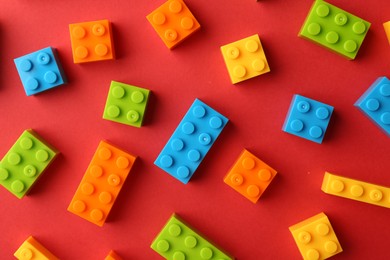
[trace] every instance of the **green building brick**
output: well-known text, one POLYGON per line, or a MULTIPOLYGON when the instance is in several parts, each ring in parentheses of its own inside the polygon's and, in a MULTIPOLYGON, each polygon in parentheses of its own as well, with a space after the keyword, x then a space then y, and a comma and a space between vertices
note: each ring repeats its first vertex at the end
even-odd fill
POLYGON ((145 89, 134 86, 121 83, 120 82, 112 81, 110 87, 103 116, 103 118, 109 120, 124 124, 133 126, 137 127, 141 127, 143 120, 149 96, 150 90, 145 89))
POLYGON ((310 40, 335 52, 349 59, 354 59, 368 31, 371 24, 368 22, 341 9, 321 0, 314 1, 314 3, 298 35, 300 37, 310 40))
POLYGON ((235 259, 223 252, 200 235, 194 231, 177 216, 174 213, 165 226, 152 243, 151 248, 154 250, 166 259, 179 260, 194 260, 211 259, 220 260, 235 259))
POLYGON ((30 129, 23 132, 22 134, 16 142, 0 162, 0 184, 3 186, 13 194, 20 199, 25 196, 36 181, 57 155, 58 151, 43 141, 33 130, 30 129))

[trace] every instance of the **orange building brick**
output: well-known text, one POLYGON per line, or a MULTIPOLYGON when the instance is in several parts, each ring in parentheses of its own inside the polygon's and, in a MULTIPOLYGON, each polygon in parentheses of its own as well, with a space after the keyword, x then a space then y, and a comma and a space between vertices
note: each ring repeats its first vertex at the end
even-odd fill
POLYGON ((85 174, 68 208, 69 211, 99 226, 103 225, 133 165, 136 159, 137 158, 123 151, 104 141, 101 141, 85 174))
POLYGON ((244 149, 240 156, 224 179, 224 182, 230 186, 248 199, 254 203, 256 203, 265 190, 271 182, 277 173, 277 171, 272 168, 268 165, 245 149, 244 149))
POLYGON ((35 239, 31 236, 19 247, 19 248, 14 254, 15 257, 20 260, 56 260, 60 259, 55 256, 47 249, 35 239))
POLYGON ((106 255, 105 260, 122 260, 122 259, 117 253, 112 250, 111 250, 107 256, 106 255))
POLYGON ((384 29, 390 45, 390 21, 387 22, 383 23, 384 29))
POLYGON ((100 21, 95 21, 71 24, 69 26, 72 50, 74 63, 80 63, 104 60, 111 60, 115 59, 115 54, 112 35, 111 23, 107 20, 98 20, 100 21))
POLYGON ((162 5, 151 13, 146 17, 160 37, 169 49, 171 49, 181 42, 200 28, 200 25, 196 19, 186 5, 182 0, 169 0, 162 5))

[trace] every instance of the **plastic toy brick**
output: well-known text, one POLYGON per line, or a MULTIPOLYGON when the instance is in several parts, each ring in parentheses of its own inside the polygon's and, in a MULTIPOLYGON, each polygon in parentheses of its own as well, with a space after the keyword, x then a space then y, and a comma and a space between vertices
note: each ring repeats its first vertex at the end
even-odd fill
POLYGON ((0 162, 0 184, 13 194, 20 199, 26 195, 41 175, 54 159, 58 153, 58 151, 47 143, 31 129, 25 130, 12 147, 0 162))
POLYGON ((98 20, 100 21, 95 21, 71 24, 69 26, 70 34, 73 56, 74 63, 81 63, 105 60, 111 60, 115 59, 115 55, 112 32, 111 23, 107 20, 98 20))
POLYGON ((368 89, 356 102, 355 105, 360 110, 389 136, 390 136, 390 80, 385 77, 379 77, 368 89))
POLYGON ((150 91, 149 90, 129 85, 114 81, 112 81, 108 95, 103 117, 105 119, 137 127, 141 127, 143 120, 149 96, 150 91))
POLYGON ((136 159, 137 158, 104 141, 101 141, 73 198, 68 208, 69 211, 99 226, 103 225, 132 167, 136 159))
POLYGON ((35 239, 31 236, 20 246, 20 247, 14 254, 15 257, 20 260, 56 260, 60 259, 55 256, 47 249, 35 239))
POLYGON ((329 194, 363 202, 383 207, 390 208, 390 188, 365 182, 344 177, 325 172, 325 173, 321 189, 326 193, 329 194))
POLYGON ((303 258, 309 260, 317 259, 319 260, 328 258, 342 252, 342 249, 329 220, 327 216, 323 212, 316 215, 297 224, 290 227, 289 229, 292 234, 295 241, 303 258))
POLYGON ((105 260, 122 260, 122 259, 117 253, 112 250, 111 250, 107 256, 106 255, 105 260))
POLYGON ((273 179, 278 172, 272 168, 245 149, 244 149, 240 156, 224 179, 224 182, 248 199, 254 203, 256 203, 273 179))
POLYGON ((265 73, 269 72, 270 70, 259 36, 257 34, 238 41, 225 45, 221 47, 221 51, 230 77, 233 84, 258 76, 265 73))
POLYGON ((220 134, 227 123, 228 119, 201 101, 196 99, 163 149, 155 162, 156 165, 177 179, 185 184, 188 182, 220 134))
POLYGON ((33 95, 58 86, 62 85, 66 83, 66 78, 59 60, 57 56, 56 50, 50 47, 48 47, 40 50, 15 59, 14 60, 15 65, 24 88, 27 96, 33 95))
POLYGON ((322 143, 327 128, 334 108, 326 104, 298 95, 294 95, 285 121, 283 126, 283 130, 288 133, 313 141, 313 142, 322 143))
POLYGON ((371 24, 368 22, 341 9, 321 0, 314 1, 314 3, 298 35, 300 37, 310 40, 339 54, 349 59, 355 59, 359 49, 368 31, 371 24))
POLYGON ((173 48, 200 28, 200 25, 196 19, 186 5, 183 0, 169 0, 162 5, 151 13, 146 17, 162 40, 169 49, 173 48))
POLYGON ((232 257, 225 253, 192 229, 189 225, 183 222, 177 215, 173 214, 167 223, 152 243, 151 248, 166 259, 184 259, 188 260, 209 259, 235 259, 232 257))
POLYGON ((390 45, 390 21, 387 22, 383 23, 384 29, 388 39, 390 45))

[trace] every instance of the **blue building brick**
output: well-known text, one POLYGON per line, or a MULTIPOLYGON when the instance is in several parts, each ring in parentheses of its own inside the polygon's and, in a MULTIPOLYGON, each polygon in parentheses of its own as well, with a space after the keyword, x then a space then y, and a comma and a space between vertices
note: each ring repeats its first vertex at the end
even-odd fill
POLYGON ((27 96, 33 95, 52 88, 62 85, 66 83, 66 79, 63 71, 56 54, 55 49, 48 47, 37 51, 18 58, 14 59, 15 64, 26 93, 27 96))
POLYGON ((294 95, 293 99, 290 106, 286 119, 283 126, 283 130, 288 133, 299 136, 317 143, 322 143, 327 128, 334 108, 326 104, 298 95, 294 95))
POLYGON ((356 102, 354 105, 357 107, 369 118, 385 132, 390 137, 390 80, 385 77, 379 77, 367 90, 356 102))
POLYGON ((157 158, 154 164, 159 167, 186 185, 196 170, 227 123, 228 119, 201 101, 196 99, 190 108, 157 158))

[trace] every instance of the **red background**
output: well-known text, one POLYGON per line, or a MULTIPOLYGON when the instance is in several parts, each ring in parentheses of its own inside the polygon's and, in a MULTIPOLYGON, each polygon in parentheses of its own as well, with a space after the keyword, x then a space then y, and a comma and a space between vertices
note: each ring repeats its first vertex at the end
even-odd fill
POLYGON ((54 254, 63 259, 103 259, 111 248, 127 259, 160 259, 159 255, 148 247, 174 211, 213 241, 239 259, 301 259, 300 254, 287 227, 323 211, 328 215, 344 251, 333 259, 389 259, 390 217, 388 209, 327 195, 320 190, 324 171, 383 185, 390 186, 389 138, 352 105, 378 76, 389 76, 390 48, 381 23, 390 20, 390 8, 387 0, 368 1, 358 0, 353 1, 333 0, 329 2, 373 23, 355 61, 351 61, 296 36, 311 6, 312 1, 278 0, 196 0, 185 1, 203 28, 172 51, 168 50, 144 17, 162 4, 163 0, 143 1, 98 1, 0 0, 0 156, 4 155, 25 129, 32 128, 48 142, 61 151, 60 155, 38 181, 26 198, 19 200, 3 188, 0 189, 0 259, 11 259, 14 252, 29 235, 33 235, 54 254), (139 157, 103 229, 69 213, 66 209, 101 139, 107 140, 139 157), (195 98, 199 98, 231 120, 187 186, 154 166, 153 162, 195 98), (56 47, 70 84, 31 97, 26 96, 12 59, 48 46, 56 47), (78 65, 73 64, 68 28, 71 23, 108 19, 112 22, 117 60, 78 65), (322 145, 287 134, 281 130, 292 97, 295 92, 336 107, 322 145), (276 169, 279 173, 256 205, 223 183, 222 179, 239 155, 244 147, 276 169), (219 47, 257 33, 260 37, 272 72, 236 85, 231 85, 219 47), (104 120, 102 115, 111 79, 152 90, 144 126, 140 129, 104 120))

